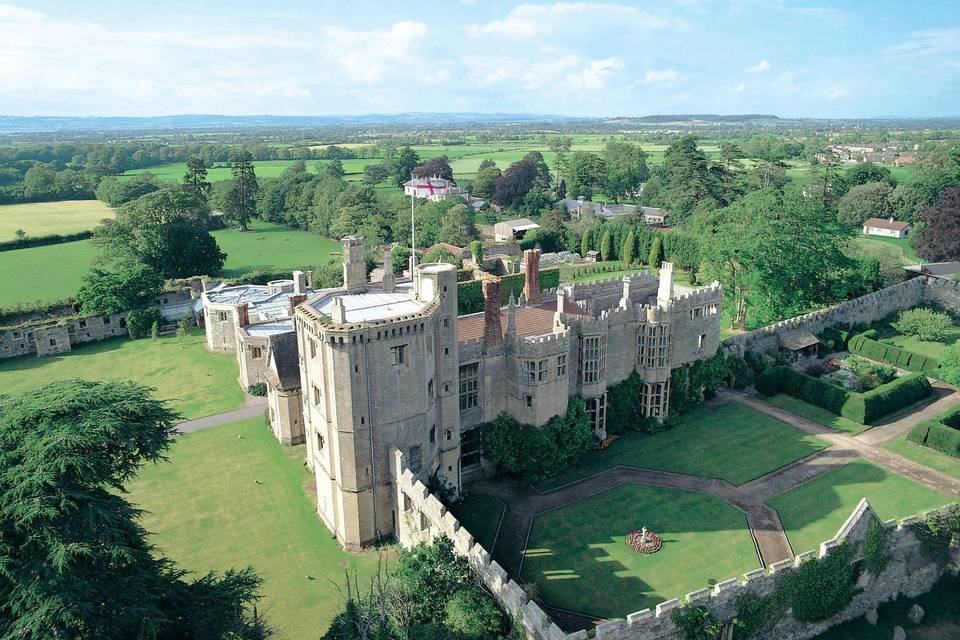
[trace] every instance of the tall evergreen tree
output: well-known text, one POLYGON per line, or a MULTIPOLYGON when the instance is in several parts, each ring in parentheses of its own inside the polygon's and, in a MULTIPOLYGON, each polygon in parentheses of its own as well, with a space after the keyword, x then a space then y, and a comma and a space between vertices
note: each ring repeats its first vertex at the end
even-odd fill
POLYGON ((601 260, 605 262, 610 260, 613 258, 612 251, 612 240, 610 231, 606 230, 601 238, 600 249, 601 260))
POLYGON ((623 248, 621 254, 621 260, 627 264, 628 266, 631 265, 634 259, 636 241, 634 232, 631 230, 624 241, 623 248))
POLYGON ((187 160, 186 172, 183 179, 184 188, 206 201, 209 199, 210 190, 212 185, 207 179, 207 168, 202 158, 194 156, 187 160))
POLYGON ((662 238, 658 234, 654 239, 652 243, 648 258, 648 264, 655 268, 659 268, 662 262, 663 262, 664 254, 662 238))
POLYGON ((233 176, 233 182, 227 200, 227 215, 233 220, 239 224, 239 231, 247 231, 249 221, 256 213, 256 197, 259 189, 251 154, 245 150, 232 156, 231 161, 231 168, 233 176))
POLYGON ((589 228, 586 228, 583 233, 580 243, 580 247, 581 257, 586 257, 588 252, 591 250, 591 232, 589 228))

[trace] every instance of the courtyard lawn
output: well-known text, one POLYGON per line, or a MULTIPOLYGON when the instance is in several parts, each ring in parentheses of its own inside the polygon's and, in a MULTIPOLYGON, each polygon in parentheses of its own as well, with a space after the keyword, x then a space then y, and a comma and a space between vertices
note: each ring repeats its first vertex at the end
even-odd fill
MULTIPOLYGON (((0 278, 0 307, 34 302, 39 300, 54 301, 66 299, 75 296, 91 263, 99 255, 99 249, 86 240, 53 245, 0 252, 0 273, 11 276, 0 278)), ((212 232, 219 246, 228 255, 222 277, 233 278, 254 270, 277 271, 319 266, 331 259, 331 252, 340 250, 340 243, 315 234, 254 220, 250 231, 242 233, 233 227, 212 232)))
POLYGON ((460 522, 488 552, 492 549, 505 508, 502 502, 494 496, 485 494, 468 494, 461 503, 453 508, 453 514, 460 522))
POLYGON ((5 395, 41 386, 52 381, 73 378, 92 380, 132 380, 156 389, 156 397, 170 401, 170 405, 189 419, 210 415, 243 407, 245 397, 237 381, 238 370, 235 355, 207 351, 203 331, 195 330, 182 341, 175 336, 160 336, 156 342, 148 338, 137 340, 118 338, 75 346, 70 353, 40 358, 27 356, 0 362, 0 388, 5 395))
POLYGON ((758 568, 759 562, 744 514, 715 497, 698 493, 630 483, 535 517, 532 526, 521 572, 524 582, 535 582, 541 598, 549 605, 590 615, 622 618, 629 614, 758 568), (643 526, 656 533, 664 540, 661 550, 654 554, 639 554, 625 544, 625 535, 643 526))
POLYGON ((637 433, 624 434, 606 450, 588 452, 575 467, 555 477, 535 484, 540 491, 547 491, 620 465, 724 479, 738 486, 828 446, 826 442, 736 402, 730 402, 722 405, 701 407, 684 416, 672 430, 652 435, 637 433))
POLYGON ((365 584, 377 564, 377 553, 352 554, 341 551, 333 537, 315 514, 315 500, 310 494, 313 478, 303 466, 304 446, 282 447, 259 417, 178 437, 168 454, 169 461, 144 467, 130 487, 129 500, 149 512, 142 521, 160 551, 197 577, 207 572, 252 566, 264 581, 258 609, 278 632, 279 639, 320 638, 342 604, 337 585, 344 585, 344 566, 357 569, 360 584, 365 584))
POLYGON ((960 481, 960 459, 948 456, 928 447, 908 441, 904 435, 884 445, 886 449, 913 461, 956 478, 960 481))
POLYGON ((795 553, 818 549, 821 542, 834 536, 862 498, 866 497, 880 518, 884 520, 904 517, 920 513, 930 508, 950 503, 949 497, 884 469, 864 460, 855 460, 805 484, 799 486, 769 501, 770 506, 776 509, 795 553))
POLYGON ((922 355, 929 358, 939 359, 942 355, 945 348, 960 340, 960 328, 955 324, 948 329, 943 339, 935 341, 924 341, 915 336, 909 336, 896 333, 880 337, 878 341, 888 344, 922 355))
POLYGON ((70 200, 66 201, 4 205, 0 206, 0 241, 14 240, 15 230, 22 229, 30 236, 39 236, 53 234, 68 234, 92 229, 98 225, 101 219, 113 217, 114 213, 112 209, 99 200, 70 200))
POLYGON ((849 435, 854 435, 868 429, 869 427, 844 417, 838 416, 827 410, 782 393, 768 398, 764 396, 763 401, 799 416, 849 435))

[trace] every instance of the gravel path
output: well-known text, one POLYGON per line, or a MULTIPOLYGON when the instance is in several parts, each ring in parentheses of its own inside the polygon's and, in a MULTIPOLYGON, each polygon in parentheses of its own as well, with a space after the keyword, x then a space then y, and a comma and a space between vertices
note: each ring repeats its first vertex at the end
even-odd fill
POLYGON ((246 406, 240 409, 225 412, 183 422, 177 425, 176 430, 181 433, 189 433, 204 429, 218 426, 261 415, 266 409, 267 401, 265 397, 247 396, 246 406))

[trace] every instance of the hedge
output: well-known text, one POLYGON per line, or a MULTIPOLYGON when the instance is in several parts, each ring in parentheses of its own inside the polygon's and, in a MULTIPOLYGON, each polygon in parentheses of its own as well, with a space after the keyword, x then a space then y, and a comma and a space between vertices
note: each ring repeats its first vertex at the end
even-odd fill
POLYGON ((923 373, 931 377, 937 377, 940 364, 936 359, 927 357, 895 346, 886 344, 875 340, 876 331, 871 330, 855 336, 848 341, 848 351, 873 359, 885 362, 906 370, 923 373))
POLYGON ((42 246, 53 245, 82 240, 86 240, 92 237, 93 232, 89 230, 68 234, 52 234, 37 236, 28 236, 24 238, 0 242, 0 251, 5 251, 42 246))
MULTIPOLYGON (((458 283, 458 314, 463 315, 483 311, 484 306, 481 280, 472 280, 458 283)), ((520 273, 500 277, 501 289, 501 303, 505 305, 512 295, 518 301, 524 289, 524 273, 520 273)), ((560 278, 559 267, 540 270, 540 290, 549 289, 558 287, 560 278)))
POLYGON ((933 419, 922 422, 914 427, 907 435, 907 440, 930 448, 955 458, 960 458, 960 407, 955 407, 940 414, 933 419))
POLYGON ((865 393, 857 393, 801 373, 784 364, 758 374, 755 384, 757 391, 764 395, 770 396, 782 392, 862 424, 871 424, 883 417, 928 396, 933 390, 925 376, 918 373, 900 378, 865 393))

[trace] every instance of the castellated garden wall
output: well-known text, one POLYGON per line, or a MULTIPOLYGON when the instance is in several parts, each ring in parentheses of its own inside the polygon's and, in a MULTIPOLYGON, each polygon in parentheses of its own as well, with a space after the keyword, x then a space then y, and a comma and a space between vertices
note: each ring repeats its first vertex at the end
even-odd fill
MULTIPOLYGON (((397 539, 405 548, 446 535, 453 542, 456 552, 466 557, 472 568, 505 611, 524 628, 530 638, 541 640, 585 640, 592 635, 599 640, 685 640, 673 619, 673 610, 684 605, 705 606, 718 620, 730 620, 736 615, 736 599, 747 592, 763 597, 773 594, 778 580, 807 560, 823 557, 844 542, 853 550, 855 560, 862 559, 862 544, 872 521, 880 522, 866 499, 861 501, 834 538, 822 542, 818 551, 811 551, 738 577, 720 581, 714 585, 659 604, 655 609, 645 609, 628 615, 625 619, 601 623, 589 634, 583 630, 568 634, 559 628, 537 603, 529 599, 524 591, 425 486, 407 469, 401 451, 394 449, 392 471, 397 493, 397 539)), ((919 518, 913 517, 881 523, 887 532, 888 563, 879 576, 863 569, 857 581, 858 592, 842 612, 826 620, 814 622, 799 622, 788 612, 755 638, 759 640, 807 640, 838 624, 858 617, 899 596, 915 597, 929 591, 944 572, 945 566, 925 554, 911 527, 919 518)), ((950 560, 954 566, 960 564, 960 541, 955 540, 951 548, 950 560)))

